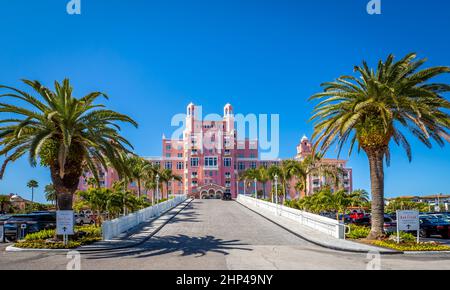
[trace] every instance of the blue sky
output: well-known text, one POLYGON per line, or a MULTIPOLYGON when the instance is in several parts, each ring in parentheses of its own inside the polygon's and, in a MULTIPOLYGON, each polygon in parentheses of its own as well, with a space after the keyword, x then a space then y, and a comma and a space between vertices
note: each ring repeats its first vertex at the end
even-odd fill
MULTIPOLYGON (((53 81, 69 77, 75 86, 75 93, 80 96, 94 90, 104 91, 110 96, 109 107, 132 116, 141 124, 138 130, 125 127, 124 135, 131 140, 140 155, 159 155, 161 150, 161 135, 173 132, 169 122, 174 114, 183 113, 189 101, 203 105, 204 112, 221 114, 224 103, 233 103, 236 113, 255 113, 280 114, 280 127, 281 157, 292 157, 295 153, 295 147, 302 135, 312 133, 312 126, 308 121, 313 105, 307 101, 308 97, 320 90, 320 83, 332 80, 338 76, 352 73, 353 66, 366 59, 371 65, 391 52, 400 57, 412 50, 429 59, 428 65, 450 65, 449 50, 450 2, 445 0, 416 1, 412 0, 382 0, 382 15, 367 15, 365 6, 369 0, 319 0, 311 1, 289 0, 166 0, 162 1, 140 0, 82 0, 82 15, 67 15, 65 7, 68 0, 12 1, 0 0, 0 83, 21 87, 19 78, 36 79, 50 86, 53 81)), ((449 192, 450 168, 450 147, 429 149, 412 140, 414 158, 411 165, 400 148, 393 148, 392 166, 386 169, 386 196, 449 192)), ((5 177, 0 183, 0 193, 14 192, 30 198, 26 183, 31 178, 37 179, 42 186, 37 191, 37 200, 43 200, 42 188, 51 181, 46 168, 31 168, 25 158, 8 167, 5 177)), ((348 163, 354 170, 354 187, 370 189, 368 166, 365 154, 352 154, 348 163)), ((450 75, 440 79, 450 83, 450 75)))

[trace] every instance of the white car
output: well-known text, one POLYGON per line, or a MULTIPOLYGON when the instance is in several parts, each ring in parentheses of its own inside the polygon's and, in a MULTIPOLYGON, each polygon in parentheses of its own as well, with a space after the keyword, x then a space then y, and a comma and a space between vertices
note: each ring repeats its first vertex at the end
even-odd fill
POLYGON ((95 222, 91 215, 88 215, 84 213, 76 213, 75 216, 75 222, 77 225, 94 224, 95 222))

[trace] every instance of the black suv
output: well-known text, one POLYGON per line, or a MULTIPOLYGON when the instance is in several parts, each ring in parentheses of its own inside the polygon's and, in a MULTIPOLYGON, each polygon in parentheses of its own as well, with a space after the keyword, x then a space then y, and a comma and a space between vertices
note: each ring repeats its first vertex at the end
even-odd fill
POLYGON ((4 222, 4 232, 5 238, 11 241, 16 240, 20 232, 23 230, 25 235, 28 234, 38 232, 45 229, 52 229, 56 228, 56 212, 49 212, 45 213, 41 212, 38 213, 14 215, 4 222))
POLYGON ((232 196, 231 193, 227 192, 223 195, 223 200, 232 200, 232 196))

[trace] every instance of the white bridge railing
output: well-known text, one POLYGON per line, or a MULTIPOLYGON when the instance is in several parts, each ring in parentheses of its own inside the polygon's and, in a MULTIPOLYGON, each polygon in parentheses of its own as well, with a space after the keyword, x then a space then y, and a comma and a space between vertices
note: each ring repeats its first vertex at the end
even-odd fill
POLYGON ((181 203, 187 199, 186 195, 177 195, 172 199, 147 208, 143 209, 131 214, 109 221, 104 222, 102 225, 102 230, 103 240, 110 240, 115 237, 119 236, 121 234, 152 218, 158 217, 166 211, 176 206, 181 203))
POLYGON ((313 229, 330 236, 340 239, 345 239, 345 226, 336 220, 299 210, 265 201, 242 195, 238 195, 237 200, 240 203, 256 211, 260 209, 266 210, 275 216, 281 216, 313 229))

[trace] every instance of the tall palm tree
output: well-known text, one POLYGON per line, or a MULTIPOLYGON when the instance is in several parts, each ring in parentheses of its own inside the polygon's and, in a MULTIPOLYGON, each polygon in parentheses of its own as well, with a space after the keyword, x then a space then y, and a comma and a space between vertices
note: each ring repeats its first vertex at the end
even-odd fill
POLYGON ((248 180, 250 182, 248 183, 255 181, 253 180, 258 179, 258 174, 257 169, 253 168, 250 168, 240 173, 239 178, 239 180, 244 182, 244 192, 247 185, 248 180))
POLYGON ((408 131, 428 147, 432 147, 431 139, 443 147, 446 141, 450 142, 450 136, 448 132, 450 125, 450 117, 447 111, 450 107, 450 102, 444 98, 443 93, 450 91, 450 85, 439 83, 428 83, 431 79, 444 73, 450 73, 450 67, 435 67, 420 69, 426 60, 416 60, 416 54, 411 53, 395 63, 393 55, 389 55, 385 61, 380 61, 376 70, 370 69, 367 63, 363 62, 362 66, 356 66, 355 70, 361 77, 341 76, 337 80, 323 84, 324 92, 312 96, 311 100, 322 100, 316 106, 311 120, 315 121, 313 138, 317 140, 315 148, 325 151, 336 142, 339 153, 348 140, 350 141, 349 153, 350 155, 355 144, 366 153, 369 161, 372 199, 372 227, 368 239, 377 239, 383 237, 384 203, 384 158, 389 166, 390 156, 389 144, 393 141, 404 148, 411 162, 411 147, 404 132, 408 131))
POLYGON ((74 97, 72 93, 73 89, 68 79, 64 79, 62 83, 55 82, 55 91, 50 90, 37 81, 23 80, 25 84, 33 90, 36 95, 8 86, 0 86, 6 93, 0 95, 0 98, 11 98, 26 103, 23 107, 16 105, 0 102, 0 113, 6 113, 7 117, 1 121, 7 125, 0 128, 0 155, 9 154, 6 158, 0 171, 0 179, 8 163, 14 161, 28 153, 30 164, 34 167, 39 159, 43 166, 49 167, 53 184, 57 192, 59 210, 72 210, 73 195, 77 188, 80 177, 85 170, 90 170, 98 181, 98 169, 100 164, 104 169, 110 165, 121 174, 123 170, 120 154, 124 152, 129 152, 128 148, 132 148, 131 144, 119 134, 120 128, 116 122, 128 123, 137 127, 136 122, 129 117, 107 109, 102 105, 94 104, 98 97, 103 96, 107 98, 105 94, 98 92, 94 92, 80 98, 74 97))
POLYGON ((57 199, 57 194, 55 189, 53 185, 54 184, 49 184, 45 186, 44 191, 46 200, 52 202, 52 204, 56 203, 57 199))
POLYGON ((34 203, 34 189, 39 187, 39 185, 38 181, 34 180, 30 180, 29 182, 28 180, 27 187, 31 189, 31 202, 34 203))
POLYGON ((4 213, 6 210, 7 205, 8 207, 12 205, 11 204, 10 197, 6 195, 0 195, 0 213, 4 213))
POLYGON ((266 185, 271 179, 271 175, 270 177, 269 171, 266 167, 262 166, 260 166, 256 171, 256 177, 259 183, 260 182, 262 184, 263 192, 263 198, 266 199, 266 185))
POLYGON ((165 184, 166 188, 166 198, 169 198, 169 182, 178 181, 182 181, 182 177, 174 174, 173 175, 173 170, 165 168, 167 169, 163 169, 159 174, 160 176, 160 180, 165 184))
POLYGON ((142 197, 141 196, 142 183, 151 167, 151 163, 143 158, 135 155, 131 155, 126 158, 126 165, 128 172, 128 178, 132 181, 136 181, 138 193, 138 198, 142 197))
MULTIPOLYGON (((294 173, 298 180, 295 186, 297 190, 307 195, 307 184, 309 176, 320 176, 329 179, 333 182, 333 186, 337 189, 342 185, 342 179, 344 171, 343 169, 333 164, 328 164, 321 162, 322 158, 322 154, 317 153, 309 156, 298 162, 300 163, 294 166, 296 166, 294 173)), ((301 193, 298 197, 301 198, 301 193)))

